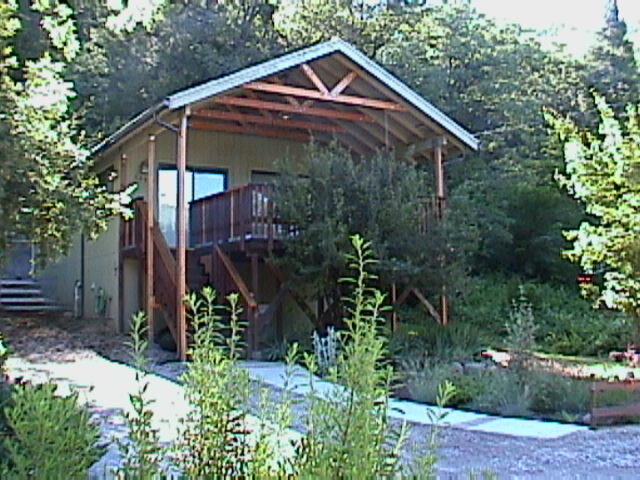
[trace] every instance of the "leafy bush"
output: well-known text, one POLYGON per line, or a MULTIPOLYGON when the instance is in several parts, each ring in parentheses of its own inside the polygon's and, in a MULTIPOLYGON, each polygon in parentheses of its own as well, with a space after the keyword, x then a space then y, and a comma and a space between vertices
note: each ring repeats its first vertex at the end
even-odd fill
POLYGON ((466 289, 452 301, 452 321, 470 325, 497 344, 503 343, 506 336, 505 324, 508 317, 512 301, 518 298, 522 292, 531 304, 537 325, 536 341, 539 348, 546 352, 568 355, 599 356, 627 345, 631 337, 630 321, 622 314, 604 310, 594 310, 590 301, 581 298, 577 288, 551 283, 541 283, 516 277, 508 277, 500 275, 485 275, 471 278, 467 283, 466 289))
POLYGON ((420 358, 426 356, 440 360, 454 360, 463 361, 468 360, 479 354, 489 343, 487 336, 473 326, 464 323, 458 322, 445 326, 437 323, 425 314, 416 314, 410 323, 401 322, 396 331, 391 336, 389 347, 392 356, 397 359, 410 358, 420 358))
POLYGON ((436 405, 440 391, 440 386, 448 382, 456 389, 447 404, 455 406, 465 404, 471 400, 474 388, 469 375, 464 375, 461 368, 457 368, 450 362, 428 359, 417 360, 413 359, 402 360, 400 373, 403 383, 407 389, 411 399, 418 402, 436 405))
POLYGON ((98 438, 98 427, 91 423, 88 412, 77 405, 77 393, 66 397, 58 397, 54 395, 57 386, 50 384, 44 384, 35 387, 26 385, 18 386, 14 389, 11 399, 11 404, 6 410, 6 416, 12 435, 4 439, 4 445, 9 455, 4 478, 49 480, 54 479, 85 479, 90 466, 98 457, 98 449, 94 446, 98 438))
POLYGON ((533 393, 531 404, 531 408, 534 412, 541 413, 564 413, 575 414, 584 413, 588 411, 590 407, 589 381, 564 376, 560 374, 543 370, 535 370, 528 373, 528 383, 531 387, 533 393))

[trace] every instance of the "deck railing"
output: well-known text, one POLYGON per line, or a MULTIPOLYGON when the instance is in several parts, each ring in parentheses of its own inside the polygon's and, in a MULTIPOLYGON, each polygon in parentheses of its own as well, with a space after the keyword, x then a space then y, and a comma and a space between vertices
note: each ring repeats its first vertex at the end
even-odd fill
POLYGON ((270 243, 277 239, 290 234, 294 231, 292 226, 283 222, 277 215, 277 210, 273 200, 273 186, 264 184, 253 184, 239 187, 216 194, 191 202, 189 212, 190 244, 193 248, 202 245, 259 239, 264 240, 270 243))
POLYGON ((145 211, 144 212, 145 203, 142 199, 133 200, 132 206, 133 216, 129 219, 122 222, 121 237, 121 247, 123 251, 135 249, 144 249, 145 241, 145 233, 146 217, 144 217, 145 211))

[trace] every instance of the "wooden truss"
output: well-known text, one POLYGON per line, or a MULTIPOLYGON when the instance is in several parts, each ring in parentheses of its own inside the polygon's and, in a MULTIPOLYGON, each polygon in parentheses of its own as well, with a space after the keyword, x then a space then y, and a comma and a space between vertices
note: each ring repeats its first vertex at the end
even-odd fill
MULTIPOLYGON (((406 114, 409 108, 394 100, 374 98, 374 91, 353 90, 356 94, 345 93, 348 88, 353 88, 359 75, 356 71, 349 71, 341 76, 323 71, 323 76, 332 82, 332 86, 323 81, 315 68, 306 63, 297 68, 298 80, 296 85, 277 76, 273 76, 262 81, 248 82, 235 91, 213 98, 209 107, 201 108, 192 113, 190 123, 191 128, 260 135, 266 137, 283 138, 308 142, 312 136, 323 139, 336 138, 353 150, 360 154, 389 147, 389 132, 380 126, 381 118, 386 118, 387 113, 406 114), (300 86, 305 82, 312 87, 300 86)), ((398 132, 398 128, 392 125, 392 139, 408 142, 407 136, 398 132)))

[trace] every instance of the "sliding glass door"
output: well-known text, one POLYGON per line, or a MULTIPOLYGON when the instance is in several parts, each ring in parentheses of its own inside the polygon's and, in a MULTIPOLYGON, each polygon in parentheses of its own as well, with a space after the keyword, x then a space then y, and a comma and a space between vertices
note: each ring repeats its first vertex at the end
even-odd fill
MULTIPOLYGON (((177 172, 175 167, 161 167, 158 172, 158 219, 159 227, 164 235, 169 247, 173 248, 177 245, 176 226, 177 200, 177 172)), ((188 210, 190 202, 225 190, 227 185, 227 172, 216 170, 194 169, 187 168, 185 180, 185 194, 187 202, 185 215, 188 220, 188 210)), ((187 238, 189 238, 188 225, 187 220, 187 238)))

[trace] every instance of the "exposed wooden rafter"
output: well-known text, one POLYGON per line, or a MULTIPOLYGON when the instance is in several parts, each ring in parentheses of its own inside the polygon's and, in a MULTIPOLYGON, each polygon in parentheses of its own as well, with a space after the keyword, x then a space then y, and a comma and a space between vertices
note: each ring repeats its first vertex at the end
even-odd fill
POLYGON ((229 112, 207 109, 203 109, 193 113, 192 117, 218 119, 232 121, 237 121, 249 126, 249 124, 256 124, 272 126, 276 126, 313 131, 321 131, 333 133, 343 133, 346 131, 343 127, 327 124, 280 118, 273 116, 269 118, 260 115, 246 114, 238 112, 229 112))
POLYGON ((330 92, 330 96, 336 96, 342 93, 353 81, 357 76, 357 72, 350 72, 337 83, 330 92))
POLYGON ((307 64, 303 63, 300 67, 305 75, 320 92, 324 95, 329 95, 329 90, 318 76, 314 70, 307 64))
POLYGON ((316 90, 285 85, 281 85, 267 82, 255 81, 243 85, 244 89, 291 96, 338 103, 365 107, 383 110, 399 111, 404 112, 408 108, 398 102, 341 94, 337 95, 333 95, 316 90))
POLYGON ((301 141, 310 141, 310 135, 302 132, 294 132, 282 129, 278 129, 227 124, 221 124, 198 120, 192 120, 188 123, 192 128, 202 130, 221 131, 231 133, 236 133, 257 135, 267 137, 280 138, 284 138, 301 141))
POLYGON ((325 108, 309 107, 302 105, 298 106, 270 101, 239 97, 227 96, 220 96, 213 99, 213 102, 222 105, 231 105, 250 108, 261 109, 272 111, 293 113, 310 116, 338 119, 357 122, 374 123, 377 122, 365 113, 337 111, 325 108))

